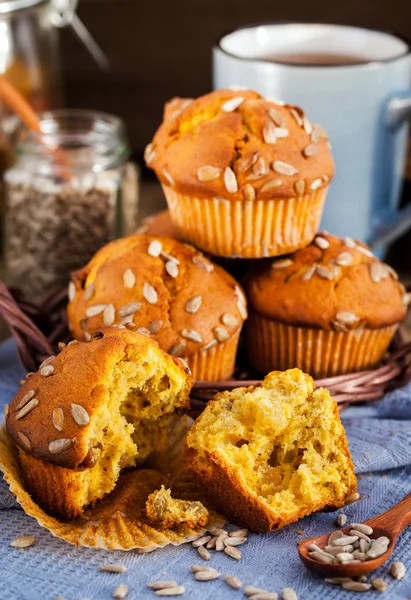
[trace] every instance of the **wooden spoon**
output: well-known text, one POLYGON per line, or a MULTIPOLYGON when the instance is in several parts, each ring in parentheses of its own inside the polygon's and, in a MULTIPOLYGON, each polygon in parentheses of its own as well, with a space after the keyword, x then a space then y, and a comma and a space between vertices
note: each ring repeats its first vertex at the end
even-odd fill
MULTIPOLYGON (((330 578, 337 577, 358 577, 369 572, 373 571, 378 568, 388 560, 392 553, 399 535, 411 522, 411 492, 403 500, 387 511, 378 516, 365 521, 364 524, 368 525, 373 528, 374 532, 372 535, 372 539, 384 536, 390 538, 390 544, 387 551, 379 557, 359 563, 337 564, 322 563, 313 559, 309 556, 309 547, 313 542, 322 549, 326 546, 330 533, 318 537, 302 540, 298 547, 299 556, 305 566, 324 577, 330 578)), ((352 528, 349 526, 340 530, 347 536, 352 528)))

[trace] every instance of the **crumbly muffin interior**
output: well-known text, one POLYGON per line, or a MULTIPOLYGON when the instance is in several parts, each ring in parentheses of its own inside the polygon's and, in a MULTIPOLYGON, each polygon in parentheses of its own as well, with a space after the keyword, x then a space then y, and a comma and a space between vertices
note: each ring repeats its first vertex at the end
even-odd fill
POLYGON ((172 498, 170 489, 166 489, 163 484, 160 489, 154 491, 148 498, 146 504, 146 511, 149 519, 163 528, 169 528, 185 524, 193 527, 206 525, 208 518, 208 511, 200 501, 188 501, 172 498))
POLYGON ((311 512, 313 505, 330 503, 345 498, 352 484, 352 465, 342 438, 344 431, 340 421, 335 418, 335 404, 327 391, 322 389, 314 390, 313 380, 296 368, 282 373, 270 373, 259 388, 241 388, 220 395, 216 401, 210 404, 196 424, 194 433, 188 435, 187 446, 195 449, 197 466, 206 469, 210 455, 224 462, 244 489, 284 519, 311 512))
POLYGON ((84 467, 90 467, 78 472, 81 480, 78 493, 83 496, 78 498, 79 504, 85 506, 100 498, 113 489, 122 469, 140 464, 154 450, 162 450, 166 442, 167 428, 176 410, 184 404, 184 379, 178 376, 178 371, 168 371, 148 349, 144 361, 123 360, 115 365, 106 386, 108 391, 107 402, 102 405, 95 414, 90 424, 88 440, 90 462, 85 461, 84 467))

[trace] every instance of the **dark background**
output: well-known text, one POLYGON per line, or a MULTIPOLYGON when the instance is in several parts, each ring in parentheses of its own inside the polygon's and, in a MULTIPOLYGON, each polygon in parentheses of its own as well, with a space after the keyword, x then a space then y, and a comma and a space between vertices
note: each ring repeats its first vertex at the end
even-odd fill
POLYGON ((411 37, 411 0, 192 0, 80 0, 78 14, 104 50, 111 63, 111 73, 102 73, 71 30, 62 31, 62 58, 66 101, 71 107, 100 109, 119 115, 125 119, 136 158, 140 158, 145 144, 149 142, 162 117, 163 102, 175 95, 198 96, 211 90, 211 47, 219 37, 231 29, 250 23, 273 20, 294 20, 345 23, 392 30, 406 37, 411 37))

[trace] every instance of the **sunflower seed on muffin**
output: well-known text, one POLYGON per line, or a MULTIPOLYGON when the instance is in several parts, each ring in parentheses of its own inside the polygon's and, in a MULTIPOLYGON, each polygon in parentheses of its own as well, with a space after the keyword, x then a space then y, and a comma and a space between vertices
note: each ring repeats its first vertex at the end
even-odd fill
POLYGON ((158 300, 158 295, 155 289, 150 283, 146 282, 145 282, 143 286, 143 295, 149 304, 156 304, 158 300))
POLYGON ((62 431, 63 430, 64 420, 64 413, 62 409, 58 407, 53 410, 52 419, 53 425, 58 431, 62 431))
POLYGON ((243 187, 244 199, 247 201, 252 202, 256 199, 256 194, 255 190, 252 185, 248 183, 243 187))
POLYGON ((236 176, 234 172, 230 167, 226 167, 225 171, 224 172, 224 182, 226 190, 231 194, 237 193, 238 189, 238 185, 236 176))
POLYGON ((168 352, 171 355, 176 357, 180 357, 184 352, 186 350, 186 346, 187 346, 185 342, 178 342, 171 347, 168 352))
POLYGON ((260 189, 260 192, 266 192, 276 188, 280 187, 283 183, 281 179, 273 179, 263 184, 260 189))
POLYGON ((330 245, 329 241, 325 238, 321 236, 317 236, 314 240, 315 245, 319 247, 321 249, 328 249, 330 245))
POLYGON ((222 327, 215 327, 214 330, 214 334, 218 342, 222 343, 226 341, 230 338, 230 334, 227 331, 227 330, 222 327))
POLYGON ((21 443, 26 450, 31 451, 32 449, 32 445, 30 440, 27 435, 22 432, 18 432, 18 436, 21 443))
POLYGON ((286 127, 286 121, 284 117, 275 109, 271 108, 269 108, 267 112, 268 112, 268 115, 275 125, 282 128, 286 127))
POLYGON ((294 175, 298 173, 298 169, 297 169, 293 166, 285 162, 279 160, 275 160, 272 164, 272 166, 273 170, 280 174, 290 176, 294 175))
POLYGON ((220 176, 221 173, 221 169, 214 167, 210 165, 205 165, 207 166, 200 167, 197 171, 197 176, 199 180, 199 181, 204 182, 212 181, 216 179, 220 176))
POLYGON ((96 304, 98 305, 89 306, 86 310, 86 316, 91 318, 100 314, 105 311, 106 305, 107 304, 96 304))
POLYGON ((156 319, 152 321, 151 322, 148 327, 148 332, 149 330, 150 334, 155 334, 160 330, 163 325, 163 321, 160 319, 156 319))
POLYGON ((248 170, 257 162, 259 156, 259 152, 258 150, 256 151, 248 154, 240 158, 237 162, 237 171, 240 172, 244 172, 248 170))
POLYGON ((196 331, 192 329, 191 329, 186 328, 181 330, 181 335, 185 338, 192 342, 201 343, 203 340, 200 334, 196 331))
POLYGON ((227 327, 233 328, 238 326, 239 322, 239 320, 233 315, 229 313, 225 313, 221 318, 221 322, 227 327))
POLYGON ((115 320, 115 308, 113 304, 108 304, 105 309, 103 313, 103 319, 104 325, 109 326, 113 324, 115 320))
POLYGON ((68 287, 68 298, 69 302, 72 302, 74 300, 76 293, 76 287, 74 283, 73 282, 69 282, 68 287))
POLYGON ((247 175, 247 179, 252 180, 259 179, 263 177, 268 174, 269 170, 269 168, 266 162, 263 157, 259 157, 256 162, 252 168, 252 170, 251 175, 247 175))
POLYGON ((162 244, 159 240, 154 240, 150 242, 150 243, 147 251, 149 255, 153 257, 157 257, 161 255, 162 249, 162 244))
POLYGON ((233 98, 232 98, 224 103, 221 107, 222 111, 227 113, 235 111, 244 101, 244 97, 238 96, 233 98))
POLYGON ((292 265, 293 264, 293 260, 289 259, 278 259, 280 260, 273 261, 272 265, 271 263, 271 268, 276 269, 282 269, 292 265))
POLYGON ((214 271, 214 265, 209 261, 202 255, 201 254, 197 254, 192 257, 192 263, 196 266, 202 270, 206 272, 211 273, 214 271))
POLYGON ((340 266, 349 266, 353 261, 353 257, 351 253, 347 252, 343 252, 339 254, 335 260, 335 263, 340 266))
POLYGON ((316 190, 320 188, 323 183, 323 182, 322 178, 316 178, 310 185, 310 189, 312 190, 316 190))
POLYGON ((317 154, 318 150, 318 146, 317 146, 313 144, 310 144, 304 148, 302 152, 303 156, 306 158, 312 157, 313 156, 317 154))
POLYGON ((303 120, 299 112, 294 108, 290 108, 290 113, 298 125, 301 127, 303 126, 303 120))
POLYGON ((335 315, 335 319, 341 323, 345 325, 349 325, 357 323, 359 321, 359 317, 354 314, 354 313, 347 311, 340 311, 335 315))
POLYGON ((72 403, 71 406, 71 410, 73 418, 75 421, 79 426, 83 426, 87 425, 90 421, 90 418, 88 413, 86 409, 82 406, 78 404, 72 403))
POLYGON ((71 447, 72 441, 71 439, 66 438, 62 438, 53 441, 49 443, 48 449, 51 454, 56 454, 65 451, 71 447))
POLYGON ((39 402, 37 398, 32 398, 28 403, 23 406, 20 410, 16 412, 16 420, 19 420, 23 418, 27 415, 34 409, 38 406, 39 402))
POLYGON ((133 272, 130 268, 129 268, 124 271, 123 276, 123 284, 126 289, 130 289, 134 287, 136 282, 136 278, 133 272))
POLYGON ((132 302, 124 306, 119 309, 118 313, 120 317, 127 317, 132 315, 140 310, 142 305, 141 302, 132 302))
POLYGON ((165 268, 167 272, 171 277, 175 278, 178 276, 179 272, 179 268, 175 261, 171 261, 170 260, 166 262, 165 267, 165 268))
POLYGON ((304 180, 300 180, 296 182, 295 181, 294 188, 295 190, 298 195, 301 196, 304 194, 305 190, 305 182, 304 180))
POLYGON ((165 178, 169 184, 173 187, 175 184, 175 182, 173 178, 169 172, 164 168, 162 169, 162 173, 165 178))
POLYGON ((262 136, 265 143, 270 144, 275 144, 277 140, 276 132, 276 128, 272 121, 268 119, 264 125, 262 132, 262 136))
POLYGON ((26 405, 35 395, 35 391, 33 390, 29 390, 22 398, 18 404, 17 405, 15 410, 18 411, 26 405))
POLYGON ((54 371, 54 366, 52 365, 45 365, 44 367, 40 368, 39 372, 41 376, 46 377, 50 376, 54 371))
POLYGON ((202 297, 203 296, 199 295, 191 298, 186 302, 185 307, 186 312, 194 314, 198 311, 202 303, 202 297))

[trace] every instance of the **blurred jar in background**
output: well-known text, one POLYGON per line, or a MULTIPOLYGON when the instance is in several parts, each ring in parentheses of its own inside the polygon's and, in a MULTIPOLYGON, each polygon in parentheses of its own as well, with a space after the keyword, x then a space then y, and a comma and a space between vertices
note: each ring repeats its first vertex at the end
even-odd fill
POLYGON ((39 300, 46 294, 67 285, 71 271, 83 267, 99 248, 114 238, 133 232, 137 223, 137 173, 133 164, 125 164, 129 156, 129 148, 123 124, 119 118, 100 112, 62 109, 41 115, 42 134, 22 130, 17 143, 17 160, 5 174, 6 198, 6 210, 4 231, 6 278, 7 285, 20 288, 31 300, 39 300))

